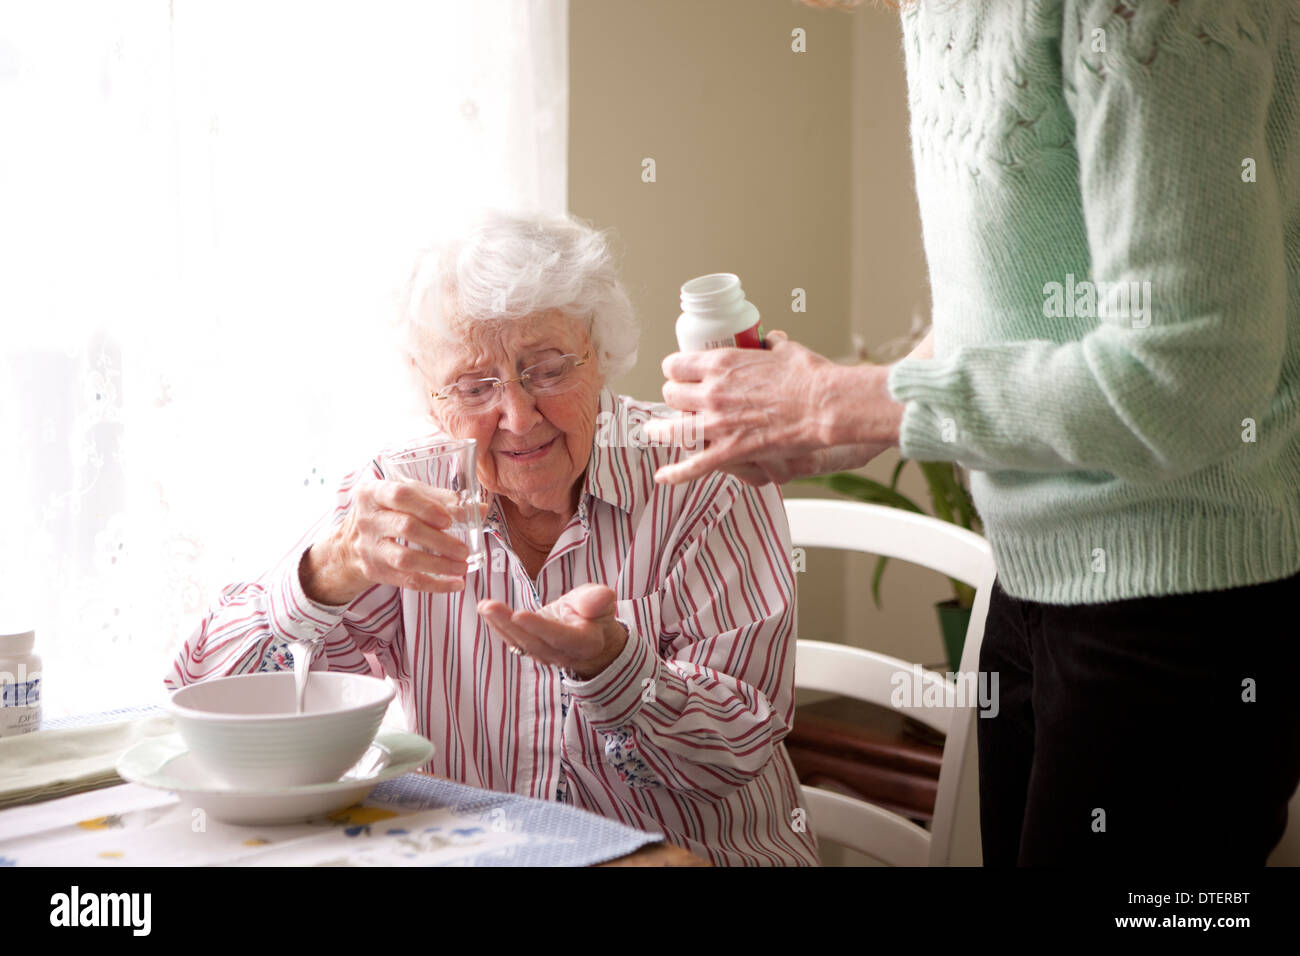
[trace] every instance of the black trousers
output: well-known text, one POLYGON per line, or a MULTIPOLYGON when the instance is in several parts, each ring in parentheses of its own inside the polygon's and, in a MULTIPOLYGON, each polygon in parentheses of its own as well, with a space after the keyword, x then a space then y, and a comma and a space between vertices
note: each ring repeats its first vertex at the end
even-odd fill
POLYGON ((1261 866, 1287 826, 1287 805, 1300 780, 1300 575, 1296 576, 1243 588, 1087 605, 1055 605, 1016 600, 995 584, 980 659, 980 670, 997 676, 997 716, 977 718, 982 838, 985 865, 1075 866, 1124 864, 1261 866))

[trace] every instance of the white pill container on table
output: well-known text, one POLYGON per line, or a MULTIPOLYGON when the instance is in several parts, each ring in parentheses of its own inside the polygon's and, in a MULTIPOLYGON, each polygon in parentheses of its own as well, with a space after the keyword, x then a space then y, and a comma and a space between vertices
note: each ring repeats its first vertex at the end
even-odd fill
POLYGON ((0 634, 0 737, 14 736, 38 730, 41 722, 40 684, 41 680, 41 658, 34 652, 35 632, 31 630, 0 634))

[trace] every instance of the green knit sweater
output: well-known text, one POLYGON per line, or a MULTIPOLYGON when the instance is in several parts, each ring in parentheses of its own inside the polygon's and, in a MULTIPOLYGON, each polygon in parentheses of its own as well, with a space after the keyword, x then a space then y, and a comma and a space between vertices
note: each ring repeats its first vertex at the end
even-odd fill
POLYGON ((1282 0, 922 0, 903 14, 913 154, 933 300, 934 359, 905 359, 890 373, 889 389, 905 407, 900 444, 906 458, 956 461, 972 469, 970 486, 1007 593, 1054 604, 1090 603, 1242 586, 1290 576, 1300 567, 1300 1, 1282 0))

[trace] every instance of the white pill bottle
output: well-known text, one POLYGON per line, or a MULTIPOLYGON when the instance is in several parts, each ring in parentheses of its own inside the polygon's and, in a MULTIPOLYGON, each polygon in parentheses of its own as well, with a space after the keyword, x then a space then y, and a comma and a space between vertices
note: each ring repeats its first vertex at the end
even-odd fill
POLYGON ((14 633, 0 632, 0 737, 14 736, 38 730, 41 722, 41 658, 33 652, 35 636, 34 631, 22 631, 14 633))
POLYGON ((694 278, 681 286, 681 313, 675 326, 680 351, 694 351, 728 347, 765 348, 759 311, 745 297, 738 275, 727 273, 717 273, 694 278))

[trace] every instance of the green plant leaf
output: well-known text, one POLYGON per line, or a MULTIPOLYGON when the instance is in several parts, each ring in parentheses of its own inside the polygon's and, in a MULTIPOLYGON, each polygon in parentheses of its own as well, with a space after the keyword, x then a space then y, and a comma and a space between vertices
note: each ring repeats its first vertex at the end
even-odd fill
POLYGON ((951 467, 942 462, 920 462, 919 464, 926 479, 936 516, 952 524, 952 510, 949 497, 952 473, 951 467))
MULTIPOLYGON (((965 502, 969 500, 968 495, 957 474, 955 464, 948 462, 925 462, 920 464, 929 486, 937 517, 959 526, 970 527, 954 519, 954 510, 960 513, 965 502)), ((973 602, 973 589, 967 584, 954 578, 950 578, 955 597, 961 607, 970 607, 973 602)))
POLYGON ((813 484, 828 488, 848 497, 865 502, 891 506, 921 514, 925 513, 919 506, 907 497, 877 481, 847 472, 840 472, 796 480, 801 483, 813 484))
POLYGON ((888 561, 888 556, 880 555, 878 559, 873 573, 872 584, 872 595, 875 606, 878 610, 881 609, 880 593, 880 586, 883 574, 888 561))
POLYGON ((889 488, 896 491, 898 480, 904 467, 910 459, 900 458, 895 467, 892 473, 889 488))
POLYGON ((969 530, 976 531, 979 523, 972 498, 961 477, 954 467, 956 481, 955 498, 962 521, 962 525, 969 530))
MULTIPOLYGON (((917 462, 925 478, 936 518, 974 531, 978 521, 969 493, 962 482, 954 462, 917 462)), ((929 514, 896 489, 903 469, 910 459, 900 459, 893 469, 889 485, 849 472, 842 472, 796 479, 796 482, 824 487, 855 500, 898 508, 920 514, 929 514)), ((876 608, 881 608, 880 585, 889 559, 885 556, 879 556, 872 577, 872 595, 876 608)), ((974 589, 964 582, 950 578, 956 599, 961 607, 969 608, 973 605, 974 589)))

